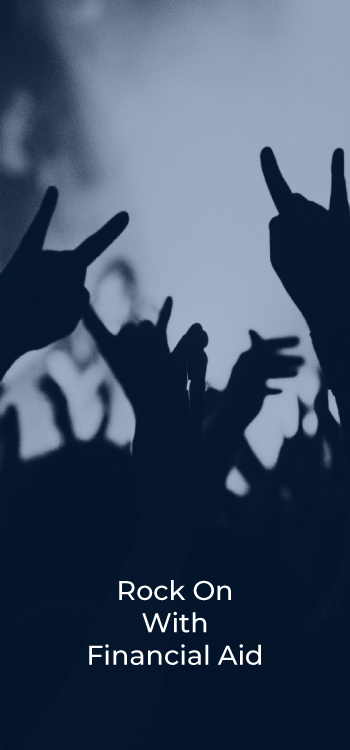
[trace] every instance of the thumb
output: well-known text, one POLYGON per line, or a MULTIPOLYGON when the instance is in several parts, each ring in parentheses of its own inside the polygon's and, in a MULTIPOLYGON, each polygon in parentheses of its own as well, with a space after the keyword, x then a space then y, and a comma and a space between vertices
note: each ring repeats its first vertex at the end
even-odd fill
POLYGON ((84 312, 83 321, 85 326, 95 341, 102 354, 107 350, 109 350, 111 343, 115 338, 108 330, 95 312, 90 303, 84 312))
POLYGON ((333 153, 331 169, 332 177, 329 210, 332 216, 339 219, 345 219, 349 218, 350 214, 344 170, 344 153, 343 149, 338 148, 333 153))
POLYGON ((252 347, 259 345, 263 340, 261 336, 255 331, 252 329, 249 330, 249 335, 252 347))
POLYGON ((265 389, 265 396, 272 395, 278 395, 282 393, 283 392, 282 389, 278 388, 272 388, 268 386, 266 386, 265 389))
POLYGON ((56 187, 49 187, 45 194, 39 209, 21 242, 17 250, 16 256, 25 253, 35 254, 42 250, 46 235, 54 212, 58 201, 58 191, 56 187))
POLYGON ((120 235, 129 223, 129 217, 126 211, 122 211, 113 217, 101 228, 95 233, 82 242, 74 251, 74 255, 79 264, 86 268, 98 258, 120 235))

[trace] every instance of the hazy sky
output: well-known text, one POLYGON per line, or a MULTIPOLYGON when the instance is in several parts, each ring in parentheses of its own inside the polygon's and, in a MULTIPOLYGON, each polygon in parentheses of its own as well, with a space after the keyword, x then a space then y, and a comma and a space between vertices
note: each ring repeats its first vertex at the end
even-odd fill
MULTIPOLYGON (((169 330, 172 345, 192 322, 199 320, 209 333, 209 380, 222 387, 238 354, 248 346, 247 330, 254 327, 263 335, 300 333, 304 338, 303 349, 314 363, 301 316, 287 296, 269 265, 268 222, 275 212, 260 173, 259 152, 264 145, 272 145, 291 188, 321 202, 328 203, 331 151, 338 146, 350 147, 350 107, 348 85, 350 71, 349 0, 211 0, 170 2, 101 2, 94 0, 73 4, 62 0, 56 4, 44 3, 53 36, 69 70, 84 126, 82 137, 95 170, 91 183, 77 189, 69 170, 54 164, 42 174, 43 183, 51 179, 61 187, 62 200, 52 235, 58 242, 75 241, 102 222, 115 210, 128 209, 132 221, 119 246, 119 251, 133 259, 140 271, 144 298, 159 306, 167 294, 174 294, 175 306, 169 330)), ((260 449, 275 456, 283 433, 294 431, 297 416, 295 393, 312 394, 309 375, 286 387, 287 396, 270 399, 256 429, 258 435, 271 434, 270 447, 260 449)))
POLYGON ((91 141, 91 156, 100 165, 96 188, 101 192, 94 211, 106 212, 113 204, 130 210, 133 226, 128 231, 143 274, 145 290, 158 305, 169 291, 176 299, 170 338, 174 341, 186 325, 199 318, 207 328, 211 339, 211 377, 223 381, 233 358, 247 342, 246 330, 254 326, 264 334, 303 331, 303 322, 269 267, 267 223, 274 210, 260 174, 259 151, 266 143, 273 146, 292 188, 323 202, 328 200, 332 148, 342 144, 346 150, 350 111, 347 76, 350 71, 349 4, 340 0, 206 0, 173 3, 86 3, 91 13, 74 25, 63 11, 67 4, 60 2, 54 21, 57 37, 72 73, 86 123, 86 135, 91 141))

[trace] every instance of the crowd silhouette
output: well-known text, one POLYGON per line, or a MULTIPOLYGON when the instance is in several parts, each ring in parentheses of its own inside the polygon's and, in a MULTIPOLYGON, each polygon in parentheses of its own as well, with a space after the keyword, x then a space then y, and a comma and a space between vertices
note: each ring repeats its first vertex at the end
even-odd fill
MULTIPOLYGON (((304 361, 294 350, 300 341, 295 336, 267 339, 250 330, 251 347, 238 358, 223 392, 212 388, 206 380, 208 336, 196 321, 171 352, 166 335, 174 301, 167 297, 155 323, 148 320, 126 322, 115 336, 106 328, 93 307, 84 284, 87 267, 127 228, 129 216, 122 211, 74 250, 57 252, 42 249, 58 197, 57 189, 50 187, 22 242, 0 276, 1 379, 20 356, 69 336, 81 320, 133 408, 136 424, 132 447, 118 447, 107 438, 111 394, 104 383, 98 388, 104 416, 95 437, 87 442, 76 438, 66 396, 52 376, 45 374, 37 385, 50 404, 62 447, 41 457, 25 461, 20 458, 20 434, 17 411, 11 405, 1 419, 0 628, 0 746, 2 750, 168 749, 177 748, 337 748, 346 745, 348 734, 350 576, 349 533, 350 363, 346 344, 350 330, 350 214, 341 148, 334 152, 329 210, 291 191, 270 148, 261 151, 262 172, 278 214, 270 223, 271 265, 306 321, 320 365, 320 388, 314 405, 318 427, 312 436, 303 428, 308 409, 299 401, 299 425, 294 436, 285 440, 274 468, 265 469, 246 440, 245 431, 262 409, 264 398, 281 392, 267 383, 272 379, 294 378, 304 361), (231 586, 232 601, 196 603, 196 615, 210 621, 210 633, 148 633, 142 622, 142 612, 152 619, 155 609, 153 601, 119 601, 118 580, 154 587, 172 580, 191 587, 199 579, 231 586), (88 665, 87 644, 104 644, 107 637, 123 650, 177 648, 185 638, 187 648, 202 648, 208 641, 214 652, 228 644, 262 644, 263 658, 260 668, 217 667, 217 660, 205 668, 106 668, 88 665), (247 480, 248 491, 244 499, 229 492, 226 478, 235 466, 247 480), (334 393, 340 416, 340 426, 329 410, 328 389, 334 393)), ((156 609, 162 615, 175 605, 158 601, 156 609)), ((180 611, 190 617, 194 604, 184 600, 180 611)))

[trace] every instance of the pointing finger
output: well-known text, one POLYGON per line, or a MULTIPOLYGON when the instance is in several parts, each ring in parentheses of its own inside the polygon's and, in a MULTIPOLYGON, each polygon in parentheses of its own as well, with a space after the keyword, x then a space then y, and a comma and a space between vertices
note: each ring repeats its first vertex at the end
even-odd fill
POLYGON ((340 219, 345 219, 349 218, 350 212, 348 200, 345 176, 344 171, 344 153, 343 149, 338 148, 333 153, 331 169, 332 176, 330 201, 329 210, 332 215, 340 219))
POLYGON ((171 316, 173 305, 173 301, 172 297, 168 296, 165 301, 160 311, 157 323, 156 325, 158 329, 162 329, 165 333, 171 316))
POLYGON ((56 187, 49 187, 45 194, 39 209, 27 231, 18 248, 16 255, 23 252, 32 254, 42 250, 46 235, 54 212, 58 201, 58 191, 56 187))
POLYGON ((124 211, 117 214, 111 219, 100 229, 80 244, 76 249, 74 253, 77 260, 86 268, 98 258, 120 235, 128 225, 129 219, 128 213, 124 211))
POLYGON ((265 342, 267 346, 273 349, 279 350, 289 348, 294 348, 300 344, 300 338, 297 336, 287 336, 283 337, 276 337, 269 339, 265 342))
POLYGON ((289 208, 292 195, 292 193, 281 172, 277 163, 277 161, 271 148, 264 148, 261 153, 261 166, 266 183, 272 199, 278 211, 281 212, 289 208))

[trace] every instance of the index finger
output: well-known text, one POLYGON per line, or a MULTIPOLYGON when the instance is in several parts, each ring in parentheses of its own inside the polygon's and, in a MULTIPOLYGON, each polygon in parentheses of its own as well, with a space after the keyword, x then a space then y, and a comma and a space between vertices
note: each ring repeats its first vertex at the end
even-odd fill
POLYGON ((82 242, 74 251, 75 258, 86 268, 98 258, 120 235, 129 223, 129 217, 126 211, 122 211, 109 220, 102 228, 82 242))
POLYGON ((262 150, 260 157, 261 159, 261 165, 266 184, 270 193, 272 199, 279 213, 290 207, 292 193, 281 172, 277 163, 277 161, 271 148, 267 147, 262 150))
POLYGON ((172 313, 173 301, 172 297, 168 296, 165 301, 160 311, 156 325, 158 329, 166 330, 172 313))
POLYGON ((273 349, 277 349, 294 348, 300 344, 300 337, 291 335, 289 336, 281 337, 277 337, 271 338, 266 340, 266 344, 273 349))
POLYGON ((331 192, 329 210, 334 217, 345 220, 349 218, 350 213, 344 169, 344 151, 339 148, 334 151, 332 159, 331 170, 332 175, 331 192))

